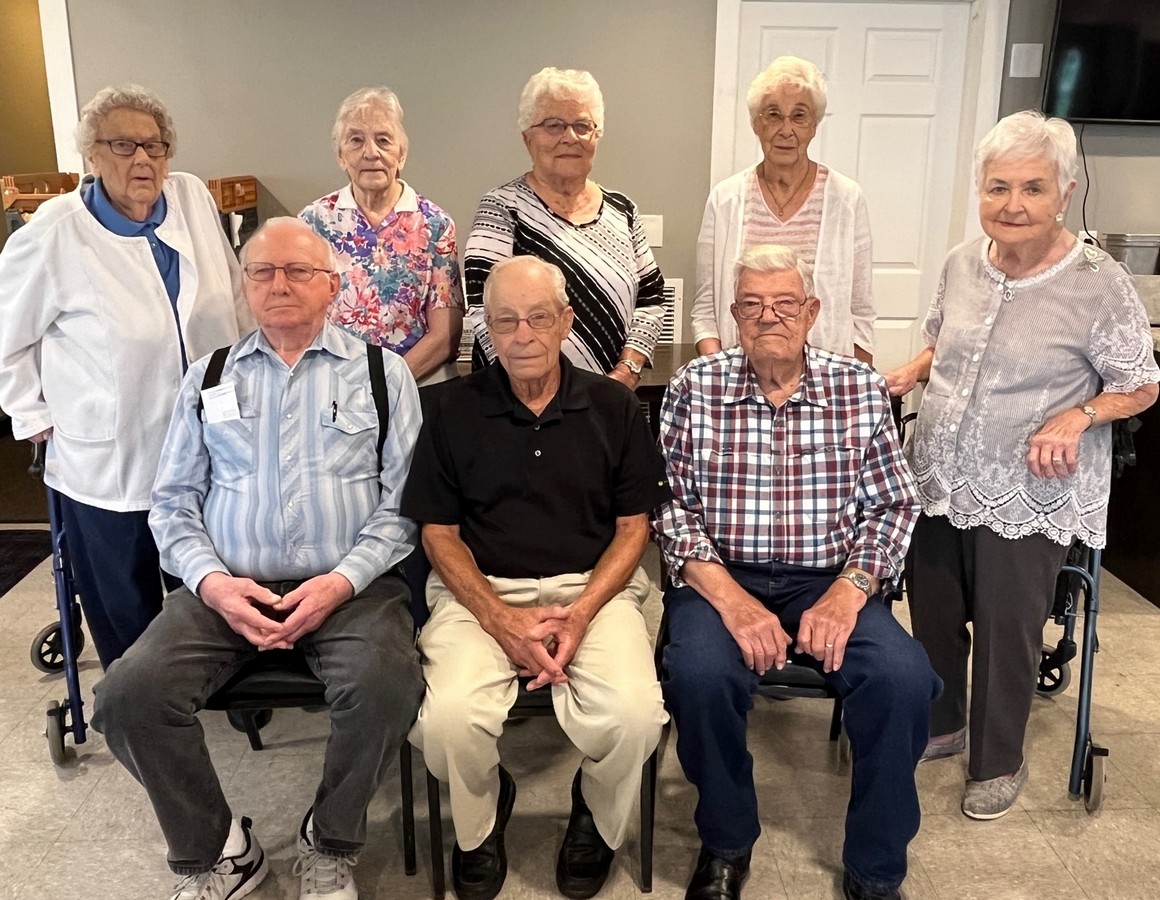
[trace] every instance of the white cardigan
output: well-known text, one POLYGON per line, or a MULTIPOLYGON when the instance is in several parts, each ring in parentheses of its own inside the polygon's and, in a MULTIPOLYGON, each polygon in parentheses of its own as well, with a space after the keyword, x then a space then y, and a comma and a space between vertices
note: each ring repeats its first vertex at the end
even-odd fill
MULTIPOLYGON (((855 344, 872 353, 875 315, 872 294, 872 254, 869 244, 869 216, 859 184, 831 169, 826 180, 814 275, 815 293, 822 301, 819 315, 808 337, 812 346, 851 356, 855 344), (854 254, 857 241, 865 240, 867 251, 854 254)), ((693 339, 719 338, 724 349, 737 345, 739 332, 729 309, 734 299, 734 264, 747 247, 743 246, 745 200, 755 168, 748 168, 720 182, 711 192, 707 201, 697 244, 696 286, 692 308, 693 339)))
MULTIPOLYGON (((117 512, 147 510, 159 456, 183 372, 172 305, 146 237, 121 237, 103 227, 87 208, 79 189, 43 204, 29 222, 10 237, 0 257, 0 405, 12 418, 14 438, 25 439, 51 427, 45 482, 79 502, 117 512)), ((155 234, 179 254, 180 284, 177 307, 189 362, 233 342, 253 329, 253 318, 241 295, 240 270, 222 228, 214 201, 205 186, 193 175, 172 172, 163 184, 168 213, 155 234)))

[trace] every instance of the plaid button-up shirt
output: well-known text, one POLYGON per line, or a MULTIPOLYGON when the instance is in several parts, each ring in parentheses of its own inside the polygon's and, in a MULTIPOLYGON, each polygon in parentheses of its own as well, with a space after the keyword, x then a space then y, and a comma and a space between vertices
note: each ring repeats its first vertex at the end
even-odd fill
POLYGON ((667 390, 661 418, 660 441, 675 499, 656 509, 651 522, 674 584, 682 585, 681 568, 689 558, 726 564, 778 562, 811 567, 852 566, 884 580, 897 578, 921 506, 901 448, 883 378, 863 363, 806 346, 804 371, 798 390, 778 409, 764 397, 740 347, 693 361, 673 377, 667 390))

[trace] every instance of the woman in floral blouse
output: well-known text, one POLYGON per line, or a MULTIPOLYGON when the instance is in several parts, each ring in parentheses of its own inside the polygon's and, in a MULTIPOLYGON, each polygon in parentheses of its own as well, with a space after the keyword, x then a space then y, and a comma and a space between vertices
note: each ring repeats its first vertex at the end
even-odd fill
POLYGON ((394 92, 382 87, 361 89, 348 96, 340 106, 331 134, 339 165, 351 181, 345 188, 315 200, 298 215, 334 247, 343 284, 329 312, 331 321, 368 342, 385 347, 403 356, 415 379, 426 384, 454 376, 464 308, 454 223, 442 209, 418 194, 399 177, 406 161, 408 145, 401 106, 394 92))

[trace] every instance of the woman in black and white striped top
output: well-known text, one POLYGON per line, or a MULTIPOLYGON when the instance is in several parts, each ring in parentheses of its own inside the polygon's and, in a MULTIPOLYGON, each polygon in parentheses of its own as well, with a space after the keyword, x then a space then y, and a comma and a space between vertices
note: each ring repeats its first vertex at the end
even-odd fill
POLYGON ((483 196, 466 243, 465 266, 469 319, 477 337, 472 361, 477 368, 495 359, 482 314, 483 285, 494 262, 519 255, 533 255, 559 266, 565 275, 569 301, 574 309, 574 327, 562 350, 577 367, 605 373, 634 389, 642 366, 650 361, 662 327, 663 278, 647 242, 636 206, 625 195, 605 189, 588 178, 603 129, 603 101, 597 81, 586 71, 545 68, 531 78, 521 93, 518 122, 533 165, 531 171, 483 196))

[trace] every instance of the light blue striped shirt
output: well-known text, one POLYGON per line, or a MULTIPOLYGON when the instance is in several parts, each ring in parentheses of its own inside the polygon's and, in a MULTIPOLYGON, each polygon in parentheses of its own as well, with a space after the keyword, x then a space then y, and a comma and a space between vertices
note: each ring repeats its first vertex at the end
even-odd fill
POLYGON ((376 453, 378 418, 370 386, 365 343, 326 322, 321 333, 290 369, 258 330, 234 346, 227 357, 220 383, 234 385, 241 419, 206 425, 197 408, 208 357, 193 363, 185 377, 165 441, 154 486, 149 521, 166 570, 179 576, 193 592, 207 574, 217 571, 261 581, 302 580, 332 571, 348 578, 357 593, 408 555, 415 545, 417 526, 398 511, 421 420, 418 392, 408 368, 395 353, 383 353, 390 417, 381 473, 376 453))

